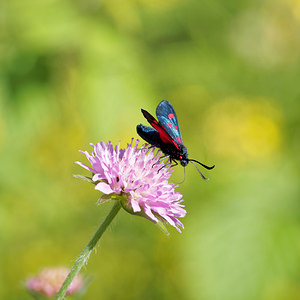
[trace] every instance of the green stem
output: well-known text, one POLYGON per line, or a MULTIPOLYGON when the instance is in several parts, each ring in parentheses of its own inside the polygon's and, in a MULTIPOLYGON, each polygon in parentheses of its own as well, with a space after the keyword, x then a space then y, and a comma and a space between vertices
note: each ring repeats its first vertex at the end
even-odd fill
POLYGON ((84 265, 86 264, 93 249, 96 245, 98 241, 101 237, 120 209, 121 208, 121 204, 119 200, 117 200, 113 207, 107 216, 94 235, 82 252, 78 259, 76 261, 70 272, 64 282, 55 299, 60 300, 64 299, 64 297, 70 285, 75 277, 79 272, 84 265))

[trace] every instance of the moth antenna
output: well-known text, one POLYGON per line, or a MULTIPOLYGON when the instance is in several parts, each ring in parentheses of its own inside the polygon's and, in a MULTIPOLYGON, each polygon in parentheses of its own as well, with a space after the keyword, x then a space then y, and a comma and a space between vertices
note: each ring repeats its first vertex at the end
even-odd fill
POLYGON ((205 168, 209 170, 213 169, 215 166, 214 164, 212 167, 210 167, 198 161, 193 159, 189 159, 189 161, 193 161, 199 164, 205 168))
MULTIPOLYGON (((196 168, 201 176, 204 180, 209 180, 209 178, 207 178, 203 175, 199 169, 193 162, 193 161, 190 160, 191 162, 196 168)), ((202 165, 201 162, 200 164, 202 165)))

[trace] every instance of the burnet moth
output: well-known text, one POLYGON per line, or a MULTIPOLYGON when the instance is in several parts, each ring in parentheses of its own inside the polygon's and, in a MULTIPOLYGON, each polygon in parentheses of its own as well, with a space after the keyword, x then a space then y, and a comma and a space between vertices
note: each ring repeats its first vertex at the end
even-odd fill
POLYGON ((154 147, 159 148, 165 155, 160 161, 166 159, 164 158, 169 158, 169 163, 163 166, 165 167, 171 165, 174 161, 176 167, 177 163, 178 159, 180 163, 184 168, 190 162, 195 166, 200 174, 204 180, 208 179, 202 174, 198 168, 193 162, 195 162, 199 164, 203 167, 209 170, 213 169, 215 166, 209 167, 202 163, 196 160, 188 158, 188 154, 187 149, 184 145, 182 141, 182 137, 180 131, 177 117, 174 109, 172 105, 168 101, 162 100, 158 105, 156 109, 156 113, 158 121, 148 112, 143 109, 141 109, 142 112, 147 121, 150 123, 153 128, 145 126, 141 124, 137 126, 137 132, 143 139, 154 147))

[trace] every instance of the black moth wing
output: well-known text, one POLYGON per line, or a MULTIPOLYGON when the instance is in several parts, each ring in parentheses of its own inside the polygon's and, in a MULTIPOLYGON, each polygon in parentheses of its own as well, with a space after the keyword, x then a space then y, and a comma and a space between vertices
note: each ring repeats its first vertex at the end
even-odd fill
POLYGON ((156 147, 160 147, 161 145, 161 139, 159 135, 159 133, 156 129, 140 124, 141 125, 137 125, 137 133, 148 143, 156 147))
POLYGON ((156 112, 157 117, 160 123, 168 133, 173 140, 178 144, 183 144, 180 130, 176 113, 172 105, 168 101, 164 100, 162 101, 161 101, 157 107, 156 112))

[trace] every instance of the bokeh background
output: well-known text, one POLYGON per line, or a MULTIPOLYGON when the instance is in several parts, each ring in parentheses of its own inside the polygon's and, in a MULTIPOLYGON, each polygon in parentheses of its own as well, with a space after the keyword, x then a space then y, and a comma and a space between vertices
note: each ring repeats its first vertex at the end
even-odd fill
MULTIPOLYGON (((87 161, 78 149, 91 151, 90 142, 121 140, 124 145, 136 136, 135 125, 146 122, 139 109, 143 108, 154 114, 157 104, 163 99, 169 100, 177 110, 184 141, 191 157, 217 167, 212 171, 202 170, 211 180, 204 182, 191 164, 186 168, 186 180, 177 190, 183 194, 188 215, 182 220, 186 227, 182 234, 169 227, 171 235, 167 237, 149 221, 121 212, 101 241, 82 274, 91 280, 83 299, 104 299, 271 300, 300 300, 299 112, 300 108, 300 2, 296 0, 239 1, 235 0, 163 0, 86 0, 64 1, 9 0, 1 2, 0 13, 0 279, 0 300, 31 299, 24 287, 25 280, 47 266, 71 266, 109 210, 110 204, 96 205, 99 194, 89 183, 73 178, 73 174, 88 174, 73 161, 87 161)), ((171 180, 177 183, 183 179, 183 168, 178 166, 171 180)))

